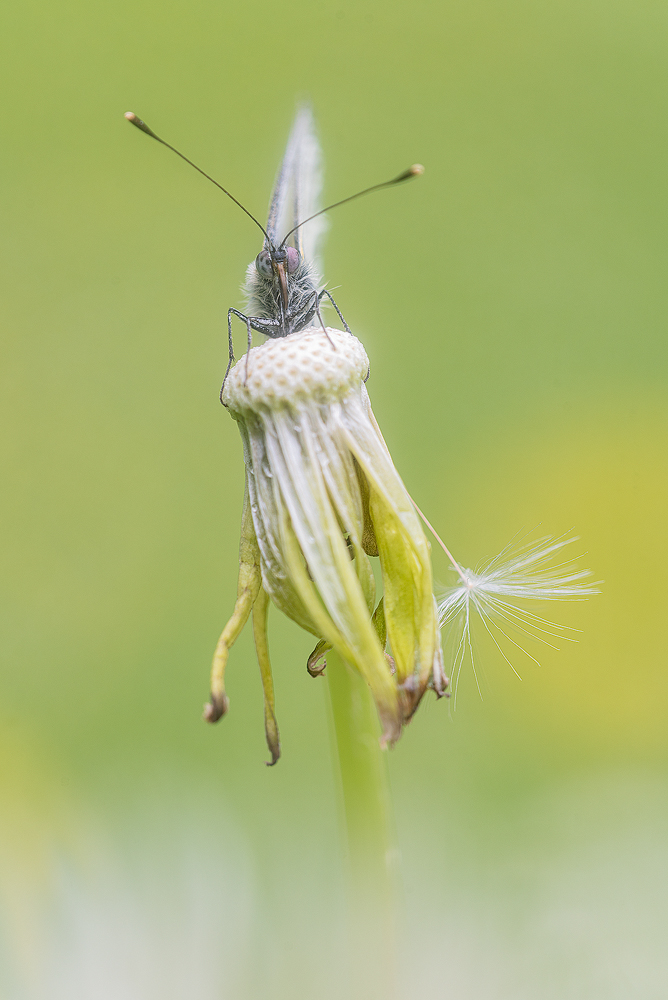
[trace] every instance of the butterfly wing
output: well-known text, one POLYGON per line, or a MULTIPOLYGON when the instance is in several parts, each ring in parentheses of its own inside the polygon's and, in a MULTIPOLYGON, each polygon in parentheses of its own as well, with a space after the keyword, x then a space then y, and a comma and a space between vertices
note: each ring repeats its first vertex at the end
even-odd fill
MULTIPOLYGON (((322 186, 322 155, 315 131, 313 115, 309 106, 302 106, 297 111, 271 199, 266 230, 275 246, 280 244, 286 233, 304 219, 318 211, 322 186)), ((299 229, 287 240, 298 249, 305 261, 317 270, 319 245, 327 227, 326 219, 320 216, 299 229)))

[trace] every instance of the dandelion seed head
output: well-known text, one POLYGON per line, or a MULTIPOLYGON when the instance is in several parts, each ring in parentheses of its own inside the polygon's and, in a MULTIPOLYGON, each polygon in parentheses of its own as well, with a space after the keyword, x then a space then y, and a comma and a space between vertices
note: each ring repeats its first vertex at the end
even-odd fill
POLYGON ((229 705, 223 682, 229 651, 251 611, 265 698, 265 729, 273 763, 279 758, 280 748, 266 635, 266 612, 269 601, 319 641, 309 663, 309 673, 320 674, 319 663, 332 648, 364 678, 374 698, 382 726, 381 746, 394 745, 428 689, 443 697, 448 683, 443 671, 429 547, 413 504, 396 470, 373 415, 364 380, 369 362, 361 343, 348 332, 311 328, 254 347, 228 374, 223 400, 238 424, 244 448, 246 490, 242 520, 238 593, 234 611, 220 638, 212 666, 210 722, 222 717, 229 705), (384 595, 378 602, 370 557, 379 557, 384 595))
POLYGON ((306 400, 324 403, 339 399, 352 388, 359 385, 368 371, 369 363, 365 350, 357 338, 343 331, 329 328, 326 333, 320 328, 310 328, 287 337, 270 340, 249 352, 247 370, 245 357, 230 371, 226 382, 223 401, 232 414, 266 407, 271 409, 288 403, 294 405, 306 400))

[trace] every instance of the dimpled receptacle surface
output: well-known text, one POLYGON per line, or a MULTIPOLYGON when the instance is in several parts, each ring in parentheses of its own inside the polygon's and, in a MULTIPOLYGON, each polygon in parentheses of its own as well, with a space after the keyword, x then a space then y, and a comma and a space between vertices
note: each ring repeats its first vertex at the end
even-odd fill
POLYGON ((339 398, 364 379, 368 370, 368 358, 360 341, 352 335, 329 327, 326 335, 322 328, 313 327, 282 338, 273 339, 251 350, 248 357, 248 370, 246 356, 240 359, 228 375, 222 400, 231 413, 275 407, 307 400, 324 403, 339 398))

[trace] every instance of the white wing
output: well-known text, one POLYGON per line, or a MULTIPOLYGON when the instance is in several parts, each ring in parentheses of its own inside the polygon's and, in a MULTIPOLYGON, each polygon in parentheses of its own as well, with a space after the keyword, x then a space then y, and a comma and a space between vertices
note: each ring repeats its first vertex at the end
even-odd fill
MULTIPOLYGON (((322 184, 322 155, 315 133, 313 114, 309 106, 302 106, 297 111, 271 199, 267 226, 267 230, 274 245, 279 245, 290 229, 319 210, 322 184)), ((297 230, 289 240, 300 252, 308 264, 319 270, 318 252, 321 239, 328 225, 323 215, 297 230)))

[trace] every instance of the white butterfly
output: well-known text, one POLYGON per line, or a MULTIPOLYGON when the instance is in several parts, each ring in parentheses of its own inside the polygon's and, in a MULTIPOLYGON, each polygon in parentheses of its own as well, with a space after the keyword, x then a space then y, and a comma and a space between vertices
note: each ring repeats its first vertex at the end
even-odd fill
POLYGON ((228 191, 176 149, 158 136, 135 113, 129 112, 124 116, 138 128, 172 150, 211 181, 229 197, 251 218, 264 234, 263 248, 248 268, 245 285, 248 315, 232 307, 228 311, 229 361, 223 384, 234 361, 232 330, 232 316, 237 316, 246 326, 250 351, 253 330, 271 338, 281 338, 306 328, 316 314, 323 331, 327 332, 320 313, 320 304, 326 296, 336 310, 346 332, 350 330, 330 292, 320 285, 317 262, 318 243, 325 229, 324 212, 372 191, 402 182, 422 173, 424 168, 418 163, 391 180, 367 188, 322 209, 318 207, 321 184, 321 152, 315 133, 312 112, 306 105, 297 111, 271 199, 266 228, 228 191))

